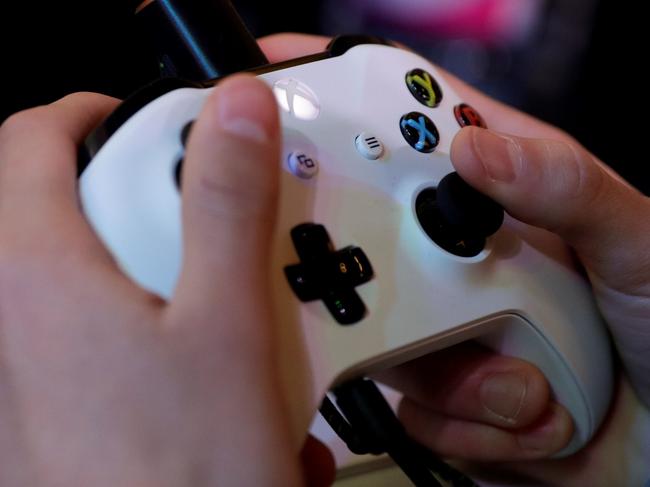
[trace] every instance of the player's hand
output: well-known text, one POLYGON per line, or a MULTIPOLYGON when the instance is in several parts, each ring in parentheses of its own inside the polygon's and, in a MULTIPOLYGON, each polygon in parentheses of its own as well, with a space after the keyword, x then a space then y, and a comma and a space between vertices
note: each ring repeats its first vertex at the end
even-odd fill
POLYGON ((320 454, 312 440, 304 450, 305 472, 299 455, 307 432, 297 431, 283 392, 277 358, 277 325, 272 319, 268 270, 270 241, 275 222, 280 139, 277 106, 271 90, 256 78, 241 75, 222 82, 208 100, 190 136, 183 176, 184 253, 182 274, 172 299, 167 303, 135 285, 119 269, 91 229, 78 206, 76 164, 77 147, 92 128, 115 108, 118 100, 95 94, 75 94, 46 106, 15 114, 0 129, 0 446, 2 486, 102 486, 303 485, 328 485, 334 476, 330 456, 320 454))

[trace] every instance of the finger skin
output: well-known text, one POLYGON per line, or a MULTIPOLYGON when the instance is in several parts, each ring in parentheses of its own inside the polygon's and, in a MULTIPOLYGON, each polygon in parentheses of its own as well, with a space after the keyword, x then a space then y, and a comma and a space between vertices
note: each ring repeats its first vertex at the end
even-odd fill
MULTIPOLYGON (((183 268, 173 302, 187 309, 213 310, 226 318, 224 322, 254 324, 256 320, 247 319, 251 315, 258 317, 269 316, 269 298, 267 293, 270 244, 275 223, 279 177, 279 121, 275 98, 270 90, 264 83, 249 75, 237 75, 221 83, 207 102, 189 137, 186 161, 183 170, 183 237, 184 245, 183 268), (240 296, 249 296, 258 306, 234 309, 231 303, 237 302, 240 296), (220 289, 218 297, 201 290, 220 289), (222 290, 224 276, 228 276, 229 286, 222 290), (229 123, 234 131, 226 128, 229 123)), ((252 330, 240 329, 240 333, 249 341, 247 334, 252 330)))
POLYGON ((512 462, 505 465, 510 471, 517 472, 536 485, 548 485, 568 487, 606 487, 622 485, 637 486, 646 485, 649 477, 648 461, 650 450, 650 421, 648 411, 639 402, 638 398, 625 377, 621 377, 617 384, 618 389, 609 414, 595 436, 585 448, 576 454, 562 459, 544 459, 533 462, 512 462))
POLYGON ((251 385, 257 384, 266 388, 277 381, 276 338, 279 332, 273 328, 269 270, 271 244, 275 222, 279 177, 279 121, 275 99, 269 88, 261 81, 249 75, 237 75, 226 80, 218 86, 207 101, 190 134, 183 172, 182 206, 183 228, 183 258, 181 274, 166 314, 168 322, 187 331, 191 330, 204 340, 212 335, 212 342, 217 343, 221 354, 232 359, 234 380, 251 385), (268 364, 261 371, 260 364, 268 364))
POLYGON ((598 303, 612 333, 629 374, 645 403, 650 405, 650 367, 647 360, 650 301, 650 217, 650 200, 615 175, 591 154, 575 143, 561 140, 529 138, 471 127, 459 131, 452 144, 451 157, 456 170, 468 183, 500 203, 509 214, 524 222, 554 232, 575 249, 590 278, 598 303))
POLYGON ((637 275, 638 265, 648 265, 637 257, 644 254, 649 239, 639 239, 638 235, 647 235, 650 230, 650 220, 647 216, 650 205, 647 198, 605 170, 599 162, 582 147, 565 141, 526 138, 469 127, 460 132, 453 142, 451 153, 454 164, 459 173, 467 182, 496 200, 514 217, 529 224, 545 228, 559 235, 576 249, 591 271, 620 290, 630 291, 629 274, 637 275))
POLYGON ((64 98, 48 106, 35 108, 14 114, 5 121, 0 129, 0 217, 3 222, 3 234, 17 238, 16 245, 30 247, 32 242, 42 246, 57 236, 62 238, 86 225, 79 210, 76 189, 76 163, 77 147, 88 133, 117 106, 118 101, 112 98, 92 93, 78 93, 64 98))
POLYGON ((259 39, 259 44, 267 57, 271 63, 275 63, 293 59, 317 53, 324 52, 331 39, 327 37, 294 33, 283 33, 267 36, 259 39))
POLYGON ((555 403, 534 423, 525 428, 517 430, 507 430, 484 424, 456 419, 452 417, 440 415, 429 409, 406 398, 399 406, 399 417, 412 437, 438 454, 445 457, 489 462, 539 459, 546 458, 562 449, 570 440, 573 434, 573 424, 567 411, 555 403))
POLYGON ((309 434, 301 452, 301 457, 305 479, 306 486, 311 487, 329 487, 334 483, 336 475, 336 467, 334 457, 328 447, 313 436, 309 434))
POLYGON ((521 360, 498 355, 476 344, 466 343, 435 353, 400 366, 382 372, 376 377, 382 382, 402 392, 411 400, 441 415, 509 429, 526 427, 535 421, 548 409, 551 401, 549 386, 541 372, 530 364, 521 360))
MULTIPOLYGON (((91 130, 117 106, 119 100, 93 93, 76 93, 51 104, 16 113, 7 119, 0 129, 0 259, 0 267, 3 279, 0 288, 5 299, 3 312, 7 315, 20 300, 18 296, 26 293, 35 296, 41 288, 46 289, 52 280, 64 280, 68 285, 76 284, 83 294, 92 295, 91 289, 101 289, 108 281, 122 284, 124 291, 132 295, 141 291, 125 279, 83 215, 77 197, 77 147, 91 130), (110 276, 103 271, 110 270, 110 276)), ((75 294, 68 289, 68 296, 75 294)), ((62 287, 54 290, 64 292, 62 287)))
MULTIPOLYGON (((278 112, 274 95, 265 83, 250 75, 235 75, 221 82, 210 95, 189 135, 182 179, 183 263, 178 285, 164 314, 165 332, 180 343, 185 342, 209 363, 228 371, 213 385, 227 392, 229 398, 222 408, 221 416, 234 419, 222 426, 221 434, 242 440, 231 447, 230 457, 253 457, 256 463, 276 445, 295 445, 296 419, 289 415, 278 363, 278 325, 273 318, 269 275, 270 252, 277 208, 280 145, 278 112)), ((276 472, 288 472, 299 451, 285 448, 277 451, 274 458, 276 472)), ((220 466, 246 479, 247 470, 236 464, 229 466, 220 466)), ((249 471, 249 478, 255 478, 255 471, 249 471)), ((267 471, 272 472, 267 460, 267 471)))

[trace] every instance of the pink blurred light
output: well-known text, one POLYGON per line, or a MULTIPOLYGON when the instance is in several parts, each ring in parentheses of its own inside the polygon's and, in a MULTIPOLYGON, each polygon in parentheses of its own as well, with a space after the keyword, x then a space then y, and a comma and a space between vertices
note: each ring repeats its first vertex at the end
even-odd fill
POLYGON ((542 6, 542 0, 352 0, 370 16, 387 23, 416 32, 425 32, 436 37, 455 38, 470 38, 481 41, 492 42, 515 41, 525 37, 533 26, 542 6))

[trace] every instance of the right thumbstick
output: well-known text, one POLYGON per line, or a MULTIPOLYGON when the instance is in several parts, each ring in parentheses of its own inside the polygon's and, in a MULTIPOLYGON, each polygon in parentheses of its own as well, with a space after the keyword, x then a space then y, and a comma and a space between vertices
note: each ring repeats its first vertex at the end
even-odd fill
POLYGON ((494 234, 502 225, 504 218, 504 210, 499 204, 475 189, 463 180, 456 171, 444 176, 437 188, 437 203, 440 214, 448 224, 460 234, 472 237, 486 238, 494 234))

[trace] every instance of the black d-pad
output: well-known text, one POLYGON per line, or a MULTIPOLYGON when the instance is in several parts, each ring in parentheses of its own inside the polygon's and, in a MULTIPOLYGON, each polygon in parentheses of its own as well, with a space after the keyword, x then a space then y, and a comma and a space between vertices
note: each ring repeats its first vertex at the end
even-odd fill
POLYGON ((360 248, 351 246, 336 251, 324 226, 311 223, 297 225, 291 232, 291 237, 301 262, 301 263, 285 267, 285 274, 294 293, 303 302, 322 300, 339 324, 348 325, 361 321, 366 313, 366 307, 354 288, 372 280, 374 273, 371 265, 365 254, 360 248))

